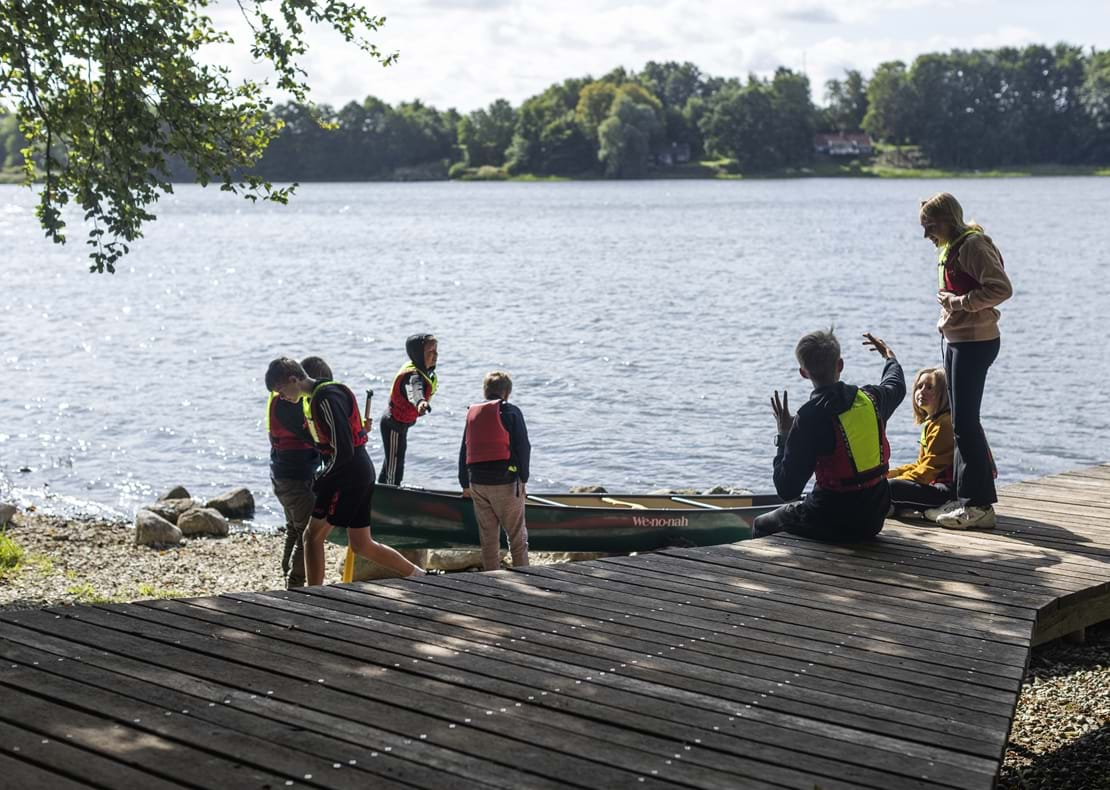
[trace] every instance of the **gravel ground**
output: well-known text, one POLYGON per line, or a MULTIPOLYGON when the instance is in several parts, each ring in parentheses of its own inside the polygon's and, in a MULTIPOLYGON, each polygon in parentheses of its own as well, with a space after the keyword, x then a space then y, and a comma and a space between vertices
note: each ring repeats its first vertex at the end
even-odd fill
MULTIPOLYGON (((280 559, 284 536, 237 532, 224 539, 190 539, 177 548, 158 550, 133 545, 132 525, 93 520, 63 519, 24 513, 17 516, 7 533, 25 550, 18 570, 0 574, 0 609, 23 609, 69 604, 135 600, 158 597, 192 597, 232 591, 260 591, 281 588, 280 559)), ((1056 642, 1034 650, 1027 679, 1023 687, 998 784, 999 790, 1110 790, 1110 622, 1088 630, 1086 645, 1056 642)), ((345 549, 327 544, 327 581, 338 581, 345 549)))
POLYGON ((1083 645, 1055 642, 1035 649, 1019 702, 998 785, 1003 790, 1034 788, 1057 790, 1110 790, 1110 622, 1087 630, 1087 642, 1083 645))
MULTIPOLYGON (((24 559, 18 570, 0 575, 0 609, 21 609, 80 603, 117 602, 162 597, 195 597, 233 591, 264 591, 284 587, 279 564, 285 536, 240 532, 221 539, 202 538, 184 541, 180 547, 158 550, 133 544, 134 526, 98 520, 63 519, 24 513, 17 516, 6 533, 24 549, 24 559)), ((329 581, 339 581, 339 568, 346 549, 328 543, 326 567, 329 581)))

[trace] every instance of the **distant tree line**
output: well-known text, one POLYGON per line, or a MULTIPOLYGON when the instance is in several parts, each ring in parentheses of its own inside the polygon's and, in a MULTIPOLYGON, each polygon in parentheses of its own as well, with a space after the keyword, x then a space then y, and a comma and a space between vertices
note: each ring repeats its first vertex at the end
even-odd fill
MULTIPOLYGON (((972 169, 1043 163, 1110 163, 1110 53, 1062 44, 922 54, 909 65, 899 61, 883 63, 868 78, 856 70, 825 83, 822 107, 815 104, 807 76, 781 67, 770 78, 725 79, 704 74, 691 62, 648 63, 638 73, 617 69, 599 78, 582 77, 555 84, 515 108, 504 98, 473 112, 442 111, 416 100, 394 106, 373 97, 339 108, 288 103, 272 111, 283 126, 256 168, 257 175, 271 181, 359 180, 444 177, 468 174, 628 178, 647 176, 661 162, 725 158, 739 171, 756 172, 803 166, 814 160, 814 132, 864 130, 880 143, 917 146, 933 166, 972 169)), ((11 117, 0 117, 0 156, 8 167, 22 163, 22 139, 11 117)))

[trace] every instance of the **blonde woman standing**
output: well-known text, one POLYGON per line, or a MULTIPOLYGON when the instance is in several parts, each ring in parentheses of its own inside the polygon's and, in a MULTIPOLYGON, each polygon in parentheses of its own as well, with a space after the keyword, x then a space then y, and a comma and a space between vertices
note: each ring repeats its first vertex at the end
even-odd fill
POLYGON ((993 463, 980 419, 980 411, 987 374, 1000 349, 999 312, 997 306, 1012 296, 1012 288, 999 249, 979 224, 965 222, 962 206, 950 193, 939 193, 921 203, 920 221, 926 238, 933 242, 939 251, 937 299, 941 308, 938 328, 946 342, 944 366, 947 377, 951 416, 955 440, 953 501, 925 513, 943 527, 953 529, 989 529, 995 526, 994 504, 997 500, 994 483, 993 463))

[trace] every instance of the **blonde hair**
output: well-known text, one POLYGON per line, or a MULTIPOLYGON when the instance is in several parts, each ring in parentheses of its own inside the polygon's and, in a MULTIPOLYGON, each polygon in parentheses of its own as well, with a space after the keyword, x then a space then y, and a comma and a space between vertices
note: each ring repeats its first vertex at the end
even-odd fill
POLYGON ((944 369, 935 367, 922 369, 916 374, 911 391, 911 404, 914 415, 914 424, 922 424, 929 419, 930 415, 917 405, 915 395, 920 383, 926 378, 931 379, 934 391, 937 393, 936 406, 933 414, 939 414, 949 409, 949 395, 947 385, 947 378, 944 369))
POLYGON ((951 228, 955 238, 970 230, 984 232, 982 226, 974 222, 965 222, 962 206, 951 193, 942 192, 920 202, 920 218, 923 224, 925 220, 947 223, 951 228))
POLYGON ((512 382, 511 378, 507 372, 498 370, 488 373, 485 377, 483 383, 483 390, 485 398, 489 400, 508 398, 512 390, 512 382))

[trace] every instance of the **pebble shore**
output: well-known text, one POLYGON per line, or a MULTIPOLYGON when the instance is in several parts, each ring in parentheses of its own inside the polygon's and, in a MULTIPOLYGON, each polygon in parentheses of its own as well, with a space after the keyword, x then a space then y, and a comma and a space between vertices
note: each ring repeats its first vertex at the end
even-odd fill
MULTIPOLYGON (((117 602, 163 597, 196 597, 234 591, 261 591, 282 588, 280 565, 284 536, 249 532, 234 532, 226 538, 187 540, 177 548, 158 550, 135 545, 132 525, 98 520, 67 519, 22 512, 6 532, 23 548, 24 556, 18 570, 0 574, 0 609, 26 609, 60 605, 117 602)), ((1086 645, 1055 642, 1034 650, 1014 719, 1010 740, 997 786, 1001 790, 1110 790, 1110 622, 1088 630, 1086 645)), ((345 548, 327 544, 326 582, 338 582, 345 548)))

